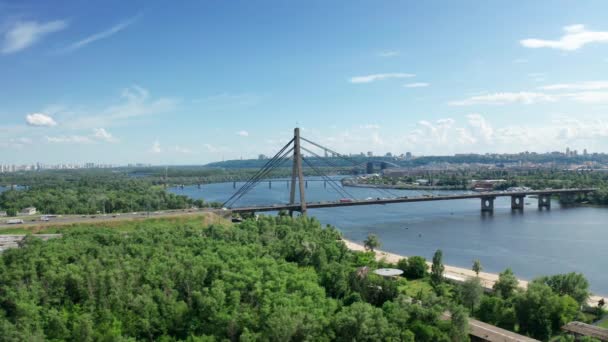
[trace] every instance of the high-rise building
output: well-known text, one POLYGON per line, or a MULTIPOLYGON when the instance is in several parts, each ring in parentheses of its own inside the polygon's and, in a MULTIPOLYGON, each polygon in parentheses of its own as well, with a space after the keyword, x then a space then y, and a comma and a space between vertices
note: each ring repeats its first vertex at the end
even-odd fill
POLYGON ((373 157, 373 152, 372 151, 368 151, 367 154, 368 157, 373 157))
POLYGON ((408 160, 412 159, 412 153, 410 152, 406 152, 405 157, 406 160, 408 160))

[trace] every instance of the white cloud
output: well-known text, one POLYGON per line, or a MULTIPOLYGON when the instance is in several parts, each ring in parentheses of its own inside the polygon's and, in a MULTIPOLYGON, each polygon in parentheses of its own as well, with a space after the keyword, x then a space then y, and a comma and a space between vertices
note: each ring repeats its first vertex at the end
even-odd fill
POLYGON ((472 134, 473 136, 478 135, 483 141, 487 143, 491 143, 494 135, 494 130, 492 126, 482 115, 475 113, 467 115, 468 123, 474 133, 472 134))
POLYGON ((404 87, 409 88, 414 88, 427 87, 431 85, 428 83, 422 82, 418 82, 416 83, 409 83, 404 85, 404 87))
POLYGON ((496 93, 472 96, 463 100, 449 102, 449 105, 456 106, 462 106, 482 104, 495 105, 500 105, 512 103, 531 104, 542 102, 553 102, 558 100, 558 96, 550 95, 542 93, 532 92, 504 92, 500 93, 496 93))
POLYGON ((517 64, 523 64, 528 63, 528 60, 524 58, 518 58, 512 61, 514 62, 512 63, 517 64))
POLYGON ((399 51, 391 50, 387 50, 385 51, 380 51, 377 55, 380 57, 395 57, 400 55, 400 53, 399 51))
POLYGON ((159 141, 157 139, 153 144, 149 151, 149 152, 157 154, 162 152, 161 146, 159 141))
POLYGON ((116 142, 117 140, 114 136, 103 128, 95 128, 94 130, 93 137, 99 140, 107 142, 116 142))
POLYGON ((92 139, 87 136, 77 135, 63 135, 61 136, 49 137, 48 135, 46 138, 47 142, 52 143, 73 143, 80 144, 87 143, 92 143, 92 139))
POLYGON ((45 36, 52 33, 62 30, 67 27, 67 22, 60 20, 43 23, 39 23, 35 21, 26 21, 14 23, 10 29, 4 33, 4 37, 0 51, 4 54, 14 53, 22 50, 34 44, 40 40, 45 36))
POLYGON ((368 83, 381 80, 397 78, 407 78, 414 77, 414 74, 402 73, 383 73, 379 74, 371 74, 369 75, 352 77, 349 82, 358 84, 363 83, 368 83))
POLYGON ((173 150, 177 153, 184 154, 193 154, 193 151, 190 149, 177 145, 176 145, 173 150))
POLYGON ((96 41, 107 38, 125 29, 132 24, 137 20, 138 16, 136 16, 117 24, 106 30, 96 33, 74 43, 62 50, 62 52, 70 52, 84 47, 96 41))
POLYGON ((236 134, 242 137, 248 137, 249 135, 249 133, 247 131, 243 130, 240 131, 236 133, 236 134))
POLYGON ((543 86, 539 87, 539 89, 546 90, 595 90, 608 89, 608 81, 586 81, 588 82, 569 83, 555 84, 543 86))
POLYGON ((131 119, 138 117, 165 113, 173 111, 177 109, 180 102, 178 99, 168 97, 152 98, 148 90, 138 86, 133 86, 122 90, 120 103, 97 110, 83 109, 63 109, 62 114, 67 116, 64 121, 66 126, 75 129, 93 129, 99 127, 106 127, 120 124, 131 119))
POLYGON ((584 25, 578 24, 574 25, 566 26, 562 29, 566 32, 559 40, 527 39, 520 40, 521 45, 530 48, 551 48, 569 51, 577 50, 585 45, 592 43, 604 43, 608 42, 608 32, 598 31, 590 31, 586 30, 584 25))
POLYGON ((365 129, 379 129, 380 127, 379 125, 375 124, 363 124, 365 125, 360 125, 360 128, 365 129))
POLYGON ((564 94, 561 96, 569 98, 580 103, 587 104, 595 104, 608 103, 608 92, 592 91, 586 91, 588 92, 583 92, 564 94))
POLYGON ((57 125, 56 121, 53 118, 46 114, 40 113, 34 113, 26 115, 26 123, 31 126, 46 127, 52 127, 57 125))

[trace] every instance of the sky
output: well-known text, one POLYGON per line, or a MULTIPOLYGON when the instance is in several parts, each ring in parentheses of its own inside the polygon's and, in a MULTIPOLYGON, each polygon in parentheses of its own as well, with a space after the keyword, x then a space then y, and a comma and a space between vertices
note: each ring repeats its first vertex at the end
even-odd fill
POLYGON ((567 148, 608 153, 608 2, 604 1, 246 1, 51 1, 0 1, 0 164, 97 162, 102 163, 203 164, 224 159, 255 158, 259 154, 274 155, 291 137, 295 126, 301 127, 303 136, 342 153, 363 152, 424 155, 450 155, 456 153, 494 153, 563 151, 567 148))

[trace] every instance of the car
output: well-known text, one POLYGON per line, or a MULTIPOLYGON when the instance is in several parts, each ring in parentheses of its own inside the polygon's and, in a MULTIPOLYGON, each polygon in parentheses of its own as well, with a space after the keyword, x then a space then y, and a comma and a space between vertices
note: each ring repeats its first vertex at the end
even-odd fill
POLYGON ((342 203, 348 203, 353 202, 353 200, 348 198, 343 198, 339 200, 341 204, 342 203))
POLYGON ((49 221, 50 221, 50 218, 46 216, 42 216, 41 218, 40 216, 40 221, 46 221, 44 222, 49 221))

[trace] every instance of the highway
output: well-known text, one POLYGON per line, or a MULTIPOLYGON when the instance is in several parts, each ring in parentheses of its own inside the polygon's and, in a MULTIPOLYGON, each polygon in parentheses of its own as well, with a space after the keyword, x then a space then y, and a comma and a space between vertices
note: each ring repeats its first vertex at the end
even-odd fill
MULTIPOLYGON (((584 193, 589 193, 598 190, 594 188, 582 188, 580 189, 551 189, 541 190, 519 191, 514 192, 504 191, 482 192, 469 194, 447 195, 432 195, 411 197, 381 198, 361 200, 356 200, 346 199, 337 201, 317 202, 312 202, 306 203, 306 208, 311 209, 335 207, 369 205, 380 205, 401 203, 435 201, 483 198, 510 197, 523 197, 531 195, 558 195, 584 193)), ((237 207, 229 208, 233 213, 247 212, 259 212, 285 210, 293 210, 298 211, 300 208, 300 204, 278 204, 259 206, 237 207)))
POLYGON ((5 218, 0 220, 0 229, 15 228, 13 229, 39 227, 48 227, 60 225, 64 225, 86 223, 113 222, 117 221, 134 220, 142 220, 150 218, 175 217, 179 216, 196 215, 208 212, 220 214, 223 216, 227 215, 229 211, 217 209, 205 208, 201 209, 194 209, 172 210, 149 212, 140 212, 108 214, 80 215, 59 215, 52 217, 47 221, 40 220, 44 215, 23 216, 17 217, 25 222, 21 224, 7 224, 6 221, 14 218, 5 218))

